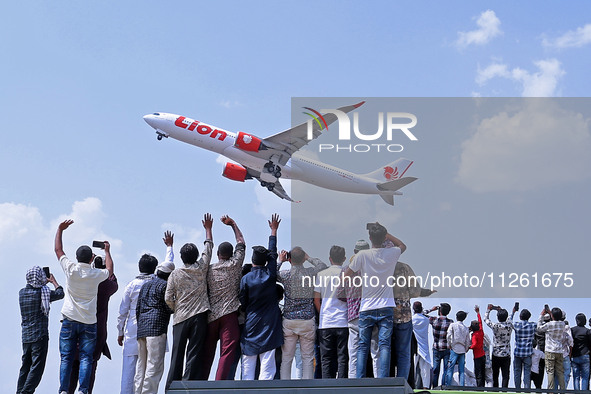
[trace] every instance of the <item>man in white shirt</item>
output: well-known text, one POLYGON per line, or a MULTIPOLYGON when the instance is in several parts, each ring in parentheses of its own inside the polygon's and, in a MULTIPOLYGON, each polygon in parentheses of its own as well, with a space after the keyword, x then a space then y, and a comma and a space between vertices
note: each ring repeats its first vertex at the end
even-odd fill
POLYGON ((417 341, 417 356, 415 360, 415 385, 417 389, 422 388, 426 390, 430 389, 432 371, 431 358, 429 348, 429 332, 430 320, 423 312, 423 307, 421 301, 415 301, 413 304, 413 309, 412 324, 413 332, 417 341))
POLYGON ((368 224, 369 237, 372 244, 372 249, 360 251, 355 257, 345 272, 346 276, 350 278, 358 271, 363 278, 362 283, 362 296, 359 320, 359 344, 357 358, 357 378, 363 378, 366 374, 366 367, 373 327, 377 325, 378 329, 379 355, 378 359, 377 378, 388 377, 390 369, 391 338, 393 326, 393 309, 395 305, 393 290, 388 279, 394 275, 395 266, 400 256, 406 249, 406 245, 396 237, 391 236, 394 247, 382 248, 388 232, 385 227, 376 222, 368 224))
POLYGON ((333 245, 330 250, 329 257, 331 266, 317 274, 314 292, 314 304, 319 314, 319 327, 318 331, 323 379, 348 378, 348 333, 347 302, 338 298, 342 273, 342 265, 346 258, 344 247, 333 245))
MULTIPOLYGON (((134 381, 139 354, 137 335, 137 314, 136 310, 140 291, 143 285, 147 282, 152 279, 158 262, 155 257, 148 254, 145 254, 140 257, 138 264, 140 274, 127 284, 124 291, 119 310, 117 329, 118 329, 118 344, 123 347, 121 387, 121 394, 130 394, 134 392, 134 381)), ((173 238, 169 232, 165 234, 165 242, 167 246, 167 261, 172 261, 173 257, 173 249, 172 251, 173 238)))
POLYGON ((97 330, 97 294, 99 284, 113 274, 113 263, 110 253, 110 243, 104 240, 105 260, 106 269, 96 269, 91 266, 95 256, 89 246, 80 246, 76 252, 77 263, 70 261, 63 251, 62 233, 72 224, 74 220, 67 220, 59 224, 55 239, 55 252, 66 277, 66 294, 62 311, 63 319, 60 334, 60 352, 61 356, 59 393, 67 393, 69 386, 74 353, 78 347, 80 360, 79 379, 79 393, 88 394, 97 330))
POLYGON ((464 371, 465 363, 465 356, 471 345, 471 339, 469 329, 463 322, 467 316, 467 313, 463 311, 456 312, 457 321, 451 324, 450 325, 447 332, 447 341, 450 347, 450 355, 447 376, 445 380, 447 385, 451 385, 453 380, 452 379, 456 363, 458 364, 459 382, 460 387, 465 385, 465 375, 464 371))
MULTIPOLYGON (((566 389, 564 376, 563 353, 566 333, 565 328, 566 326, 564 321, 561 321, 563 311, 559 308, 553 308, 551 311, 545 308, 541 312, 538 324, 538 332, 545 333, 545 358, 546 370, 548 378, 548 390, 554 390, 557 385, 559 389, 566 389), (544 321, 544 314, 550 314, 552 321, 545 323, 544 321)), ((569 346, 573 345, 572 337, 567 337, 566 342, 569 346)))

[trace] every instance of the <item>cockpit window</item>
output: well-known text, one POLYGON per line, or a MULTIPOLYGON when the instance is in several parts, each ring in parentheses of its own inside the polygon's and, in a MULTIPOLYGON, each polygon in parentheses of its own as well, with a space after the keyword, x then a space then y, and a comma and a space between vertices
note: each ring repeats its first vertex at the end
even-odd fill
POLYGON ((160 113, 153 113, 153 115, 158 116, 160 116, 160 113))

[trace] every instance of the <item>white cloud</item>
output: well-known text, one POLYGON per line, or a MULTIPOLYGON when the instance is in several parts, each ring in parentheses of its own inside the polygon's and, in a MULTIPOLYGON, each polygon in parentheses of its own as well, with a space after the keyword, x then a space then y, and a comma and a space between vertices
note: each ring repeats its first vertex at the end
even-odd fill
POLYGON ((243 104, 240 102, 236 100, 223 100, 218 104, 221 105, 223 107, 228 109, 242 106, 243 104))
POLYGON ((524 97, 551 97, 557 95, 557 90, 558 82, 565 73, 561 66, 561 64, 557 59, 551 59, 541 60, 533 63, 539 69, 535 72, 529 72, 518 67, 511 69, 505 64, 501 63, 494 63, 483 69, 478 69, 476 80, 477 83, 482 86, 492 79, 498 77, 511 80, 522 85, 522 90, 521 95, 524 97))
POLYGON ((458 38, 455 45, 459 48, 464 48, 470 45, 483 45, 491 41, 493 38, 503 34, 503 33, 500 29, 501 22, 497 17, 494 11, 488 10, 481 13, 476 22, 478 29, 466 32, 458 32, 458 38))
POLYGON ((580 181, 589 177, 591 173, 591 157, 588 153, 591 149, 590 122, 579 113, 563 109, 554 101, 543 99, 531 99, 524 101, 523 107, 500 113, 479 123, 476 133, 462 144, 461 161, 456 181, 475 192, 514 191, 518 192, 557 187, 563 183, 580 181))
POLYGON ((2 203, 0 206, 0 244, 9 244, 26 237, 38 236, 43 227, 41 214, 37 208, 20 204, 8 203, 2 203))
MULTIPOLYGON (((254 208, 255 212, 263 216, 264 218, 269 219, 273 213, 279 213, 280 218, 291 219, 291 212, 292 204, 296 204, 280 198, 276 195, 260 185, 258 181, 256 181, 254 188, 257 202, 254 208)), ((281 179, 281 184, 289 196, 292 196, 291 180, 281 179)))
POLYGON ((544 38, 542 44, 547 47, 562 49, 565 48, 579 48, 590 43, 591 43, 591 24, 587 24, 583 27, 579 27, 574 31, 569 31, 558 37, 553 39, 544 38))
MULTIPOLYGON (((189 227, 174 223, 162 223, 161 228, 162 232, 170 230, 174 235, 174 242, 176 246, 176 249, 188 242, 193 243, 197 245, 201 245, 205 235, 205 231, 203 227, 197 228, 189 227)), ((201 218, 197 220, 203 220, 201 218)), ((164 244, 162 246, 164 249, 164 244)))

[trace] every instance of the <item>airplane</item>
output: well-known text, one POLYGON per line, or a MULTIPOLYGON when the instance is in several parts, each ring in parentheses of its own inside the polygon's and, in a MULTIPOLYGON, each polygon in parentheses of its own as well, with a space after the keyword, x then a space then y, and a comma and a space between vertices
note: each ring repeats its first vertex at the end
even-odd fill
MULTIPOLYGON (((413 162, 407 159, 402 158, 366 174, 358 174, 302 156, 296 152, 308 143, 308 122, 263 139, 251 134, 243 132, 234 133, 184 116, 168 113, 158 112, 146 115, 142 118, 156 131, 158 141, 168 137, 223 155, 236 163, 226 162, 222 175, 230 180, 242 182, 249 179, 257 179, 261 185, 281 198, 295 202, 286 192, 280 182, 281 178, 301 181, 324 188, 337 191, 362 194, 377 194, 389 205, 394 205, 394 195, 403 195, 398 190, 416 180, 416 177, 403 177, 413 162)), ((322 116, 325 127, 319 122, 313 123, 312 128, 313 138, 317 138, 326 127, 337 119, 336 115, 329 113, 322 116)), ((364 102, 342 107, 337 110, 347 113, 361 106, 364 102)))

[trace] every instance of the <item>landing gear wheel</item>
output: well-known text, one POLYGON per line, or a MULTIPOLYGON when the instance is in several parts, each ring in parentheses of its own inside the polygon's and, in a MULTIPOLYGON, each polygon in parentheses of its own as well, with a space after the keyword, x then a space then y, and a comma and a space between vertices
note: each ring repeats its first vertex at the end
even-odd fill
POLYGON ((273 191, 275 185, 273 183, 269 183, 268 185, 267 183, 267 188, 269 191, 273 191))
POLYGON ((266 183, 268 182, 262 181, 261 182, 261 186, 263 187, 267 187, 268 184, 266 183))
POLYGON ((163 139, 163 136, 159 134, 157 137, 158 142, 159 141, 163 139))
POLYGON ((282 174, 280 170, 276 170, 274 173, 274 175, 276 178, 280 178, 282 174))

